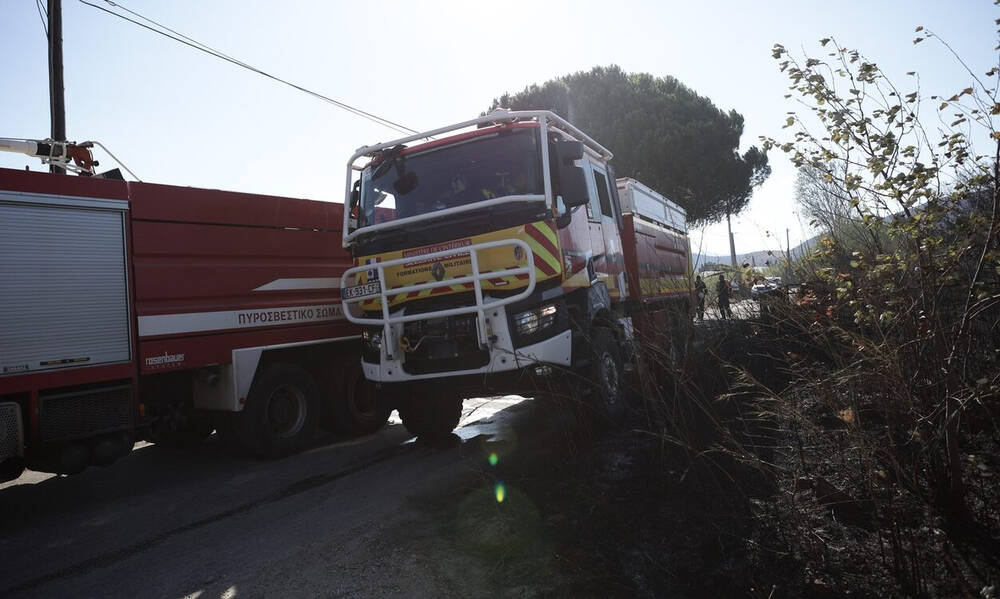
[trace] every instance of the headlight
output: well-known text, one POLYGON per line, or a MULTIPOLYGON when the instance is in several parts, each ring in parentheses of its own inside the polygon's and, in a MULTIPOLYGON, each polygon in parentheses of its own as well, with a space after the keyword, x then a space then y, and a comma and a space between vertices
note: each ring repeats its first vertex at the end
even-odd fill
POLYGON ((376 355, 380 353, 382 342, 382 330, 378 329, 366 329, 362 331, 362 339, 366 350, 376 355))
POLYGON ((518 313, 513 318, 518 335, 523 336, 529 336, 552 325, 555 321, 557 309, 555 304, 551 304, 539 308, 518 313))

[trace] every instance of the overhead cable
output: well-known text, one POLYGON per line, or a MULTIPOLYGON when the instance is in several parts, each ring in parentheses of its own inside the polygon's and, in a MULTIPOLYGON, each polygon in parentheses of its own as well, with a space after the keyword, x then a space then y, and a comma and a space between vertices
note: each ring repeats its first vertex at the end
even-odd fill
POLYGON ((104 0, 109 6, 123 10, 146 22, 144 23, 104 7, 85 0, 78 0, 82 3, 137 25, 158 34, 225 61, 286 85, 358 116, 396 131, 403 134, 416 134, 420 132, 400 124, 352 106, 281 78, 233 57, 191 38, 110 0, 104 0))

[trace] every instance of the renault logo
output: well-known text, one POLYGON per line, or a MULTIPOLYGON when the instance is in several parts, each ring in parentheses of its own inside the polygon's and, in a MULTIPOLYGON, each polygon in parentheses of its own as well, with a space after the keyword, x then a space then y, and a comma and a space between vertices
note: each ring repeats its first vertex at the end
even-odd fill
POLYGON ((444 278, 445 270, 441 263, 437 261, 431 269, 431 273, 436 281, 440 281, 444 278))

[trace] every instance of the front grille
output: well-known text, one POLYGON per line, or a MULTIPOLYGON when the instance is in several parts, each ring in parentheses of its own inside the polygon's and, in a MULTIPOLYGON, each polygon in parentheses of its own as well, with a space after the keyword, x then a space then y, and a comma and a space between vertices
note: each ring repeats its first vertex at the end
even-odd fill
POLYGON ((14 456, 19 456, 23 454, 23 432, 20 407, 17 403, 0 403, 0 462, 14 456))
POLYGON ((407 353, 403 366, 404 371, 410 374, 423 374, 446 371, 478 369, 489 364, 489 352, 479 347, 475 314, 469 314, 405 323, 404 328, 404 335, 409 346, 417 348, 407 353))
POLYGON ((133 415, 131 386, 123 385, 40 397, 40 433, 42 441, 59 441, 87 437, 106 432, 131 429, 133 415))
POLYGON ((466 337, 477 337, 477 331, 476 318, 475 314, 465 314, 454 316, 407 322, 404 326, 404 334, 413 344, 424 338, 432 339, 466 337))

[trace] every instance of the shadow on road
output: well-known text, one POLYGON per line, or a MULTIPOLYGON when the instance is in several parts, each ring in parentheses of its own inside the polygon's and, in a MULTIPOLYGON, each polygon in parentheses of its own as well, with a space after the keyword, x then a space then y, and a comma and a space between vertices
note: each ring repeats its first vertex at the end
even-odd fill
MULTIPOLYGON (((482 409, 487 400, 466 406, 468 430, 460 428, 449 447, 432 447, 413 441, 398 420, 373 435, 352 439, 330 435, 322 437, 303 453, 274 461, 261 461, 229 455, 213 437, 198 448, 184 451, 147 444, 107 469, 94 468, 73 477, 54 476, 32 483, 21 480, 0 490, 0 553, 6 557, 0 564, 1 595, 38 590, 116 566, 120 562, 154 550, 157 546, 197 530, 293 498, 382 464, 380 470, 411 469, 429 454, 455 455, 451 462, 469 457, 463 448, 491 435, 490 429, 518 427, 525 409, 516 406, 521 400, 500 400, 490 409, 482 409), (393 466, 395 459, 404 458, 409 465, 393 466)), ((377 488, 379 483, 375 480, 360 483, 377 488)), ((207 537, 202 551, 214 543, 207 537)), ((142 578, 141 571, 125 576, 142 578)), ((217 547, 220 553, 232 550, 228 547, 217 547)))
POLYGON ((343 447, 353 447, 346 452, 356 456, 359 449, 402 443, 407 436, 402 426, 397 424, 386 427, 373 435, 357 439, 331 435, 319 437, 304 454, 268 462, 231 454, 224 449, 214 435, 198 447, 179 449, 151 444, 144 444, 108 468, 93 467, 78 475, 66 476, 29 473, 0 490, 0 511, 4 516, 0 524, 0 532, 7 533, 46 519, 54 513, 74 512, 110 500, 120 500, 127 497, 136 498, 161 492, 175 492, 188 485, 225 484, 239 485, 245 480, 262 477, 288 466, 301 467, 300 461, 312 462, 315 458, 304 457, 315 452, 331 451, 343 447), (42 479, 31 483, 33 476, 42 479))

